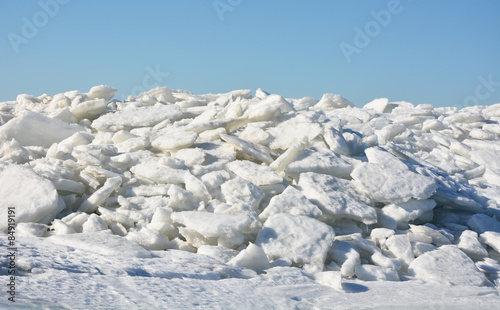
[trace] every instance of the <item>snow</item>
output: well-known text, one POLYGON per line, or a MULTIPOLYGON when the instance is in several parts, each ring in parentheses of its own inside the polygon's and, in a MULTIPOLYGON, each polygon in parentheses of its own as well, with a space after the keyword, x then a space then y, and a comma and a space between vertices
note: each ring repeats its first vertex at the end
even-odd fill
POLYGON ((151 257, 151 253, 138 245, 123 238, 114 235, 109 231, 103 231, 99 232, 92 232, 72 234, 57 235, 48 237, 47 240, 55 244, 64 245, 74 248, 109 256, 125 256, 146 258, 151 257))
MULTIPOLYGON (((158 87, 122 101, 112 99, 117 90, 101 84, 84 93, 77 91, 36 97, 24 94, 12 101, 0 103, 0 188, 1 242, 4 249, 15 232, 18 293, 16 305, 20 308, 47 307, 56 309, 119 308, 332 308, 497 308, 499 303, 500 265, 500 130, 498 105, 470 107, 461 110, 377 99, 359 109, 340 95, 326 94, 319 101, 313 98, 291 99, 262 91, 238 90, 223 94, 195 95, 185 91, 158 87), (16 226, 7 226, 14 209, 16 226)), ((1 256, 0 277, 8 283, 8 256, 1 256)), ((0 308, 12 306, 2 298, 0 308)))

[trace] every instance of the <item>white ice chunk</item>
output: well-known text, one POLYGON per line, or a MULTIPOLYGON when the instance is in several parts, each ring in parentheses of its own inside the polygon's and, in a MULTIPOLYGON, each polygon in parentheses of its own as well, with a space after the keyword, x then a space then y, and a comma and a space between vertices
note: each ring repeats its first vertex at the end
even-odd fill
POLYGON ((274 161, 270 164, 270 167, 274 169, 278 172, 280 173, 285 170, 286 166, 295 159, 306 146, 307 145, 305 141, 301 141, 296 143, 291 146, 284 152, 274 161))
POLYGON ((311 148, 302 151, 286 168, 285 172, 293 176, 297 176, 302 173, 307 172, 313 172, 332 175, 338 177, 348 177, 353 170, 353 165, 339 155, 332 151, 324 149, 311 148))
POLYGON ((226 202, 232 204, 240 202, 246 203, 256 210, 265 194, 254 184, 243 179, 239 177, 233 179, 228 181, 221 185, 221 191, 224 198, 226 202))
POLYGON ((354 276, 355 272, 355 267, 361 263, 361 259, 359 251, 352 244, 345 241, 335 240, 329 250, 329 255, 334 262, 341 266, 341 273, 343 276, 350 277, 354 276))
POLYGON ((89 218, 89 214, 85 213, 77 212, 70 214, 62 219, 62 220, 70 226, 77 232, 82 232, 82 226, 89 218))
POLYGON ((91 214, 88 219, 82 226, 82 232, 86 233, 89 232, 94 232, 98 231, 107 230, 108 228, 107 224, 105 222, 102 218, 95 214, 91 214))
POLYGON ((91 88, 89 92, 86 94, 88 95, 90 99, 94 99, 101 98, 107 101, 111 100, 116 92, 118 90, 116 89, 106 85, 99 85, 91 88))
POLYGON ((0 195, 1 199, 0 208, 0 231, 7 231, 10 218, 15 219, 14 223, 29 222, 39 222, 44 219, 49 218, 44 224, 48 223, 63 209, 59 209, 58 196, 57 192, 51 182, 39 176, 31 169, 19 166, 9 165, 4 170, 0 170, 0 195))
POLYGON ((104 184, 100 189, 96 191, 83 202, 80 207, 78 211, 84 212, 91 213, 95 211, 99 205, 102 205, 111 194, 112 192, 116 190, 120 187, 122 183, 122 178, 119 176, 115 176, 117 177, 108 178, 104 184))
POLYGON ((132 231, 127 234, 126 239, 130 240, 147 249, 152 250, 166 250, 168 246, 169 240, 166 236, 160 233, 144 227, 138 231, 132 231))
POLYGON ((363 199, 354 189, 350 181, 337 178, 328 175, 309 172, 300 174, 299 185, 300 189, 309 200, 318 206, 325 215, 329 215, 335 218, 347 218, 362 222, 366 224, 373 224, 377 222, 377 215, 375 209, 366 204, 363 199))
POLYGON ((282 213, 288 213, 294 215, 302 215, 314 218, 319 218, 322 214, 321 210, 315 205, 310 202, 300 191, 296 189, 292 186, 288 186, 281 194, 272 197, 268 205, 259 216, 262 221, 266 220, 271 216, 275 214, 282 213))
POLYGON ((219 171, 214 171, 204 174, 201 178, 202 181, 208 189, 214 189, 219 187, 225 182, 230 179, 230 176, 228 172, 224 170, 217 170, 219 171))
POLYGON ((335 234, 331 227, 315 219, 303 216, 295 216, 287 214, 276 214, 269 218, 265 223, 263 229, 259 231, 256 241, 256 245, 260 246, 271 260, 275 260, 281 258, 287 258, 298 265, 310 264, 318 266, 322 269, 328 251, 332 244, 335 234))
POLYGON ((78 122, 74 115, 67 106, 66 108, 60 109, 55 111, 49 115, 49 117, 60 120, 66 123, 76 123, 78 122))
POLYGON ((473 260, 481 260, 488 256, 488 253, 478 240, 478 235, 475 231, 467 230, 462 232, 458 240, 457 246, 461 250, 466 254, 473 260))
POLYGON ((400 262, 396 259, 388 257, 384 255, 381 252, 377 251, 373 253, 373 254, 370 258, 373 263, 378 266, 386 268, 389 268, 393 270, 400 270, 401 266, 400 262))
POLYGON ((487 140, 496 140, 498 139, 496 134, 494 133, 477 128, 473 128, 469 133, 468 139, 487 140))
POLYGON ((262 166, 246 160, 238 160, 225 164, 227 168, 240 177, 258 186, 272 184, 281 183, 284 179, 276 173, 276 171, 268 166, 262 166))
POLYGON ((415 220, 419 218, 424 214, 434 209, 434 207, 438 204, 433 200, 422 200, 410 199, 409 201, 401 203, 398 204, 399 207, 405 210, 408 214, 408 219, 411 221, 415 220))
POLYGON ((188 171, 185 173, 184 180, 185 186, 186 190, 187 190, 193 193, 193 195, 201 201, 205 201, 206 202, 210 200, 211 196, 207 189, 205 185, 201 180, 194 176, 189 172, 188 171))
POLYGON ((140 185, 138 186, 131 186, 127 188, 126 195, 124 195, 128 197, 133 196, 143 196, 147 197, 152 196, 168 196, 167 191, 168 193, 169 186, 163 185, 140 185))
POLYGON ((270 268, 270 264, 265 252, 264 253, 263 249, 250 242, 246 249, 242 250, 238 255, 226 263, 229 265, 241 267, 252 269, 258 273, 262 273, 266 269, 270 268))
POLYGON ((322 133, 322 129, 320 125, 303 116, 299 115, 299 116, 281 123, 276 127, 268 129, 267 131, 273 138, 269 145, 270 149, 275 149, 286 150, 296 143, 302 141, 310 142, 311 141, 322 133))
POLYGON ((93 99, 95 100, 90 100, 79 103, 71 106, 70 110, 78 122, 83 119, 87 119, 91 120, 99 116, 104 112, 108 102, 104 99, 93 99))
POLYGON ((188 148, 184 149, 181 149, 177 151, 172 155, 176 158, 183 160, 186 166, 190 167, 196 165, 202 165, 205 160, 206 154, 204 150, 200 148, 188 148))
POLYGON ((437 248, 436 247, 429 243, 416 242, 412 242, 412 248, 414 252, 415 257, 418 257, 425 253, 432 251, 433 251, 437 248))
POLYGON ((349 152, 349 147, 346 141, 341 132, 336 129, 332 126, 331 126, 324 128, 324 138, 330 149, 336 153, 341 154, 347 156, 349 156, 350 150, 349 152))
MULTIPOLYGON (((115 223, 120 225, 125 229, 129 229, 134 226, 134 221, 128 217, 128 216, 115 211, 109 210, 105 208, 99 206, 98 211, 101 215, 101 217, 111 229, 115 223)), ((122 228, 118 226, 119 230, 122 228)))
POLYGON ((144 163, 141 163, 132 167, 130 171, 136 175, 147 179, 153 182, 160 184, 179 184, 184 183, 184 175, 187 170, 175 169, 171 168, 161 164, 157 162, 148 162, 144 163))
POLYGON ((362 280, 369 281, 399 281, 399 276, 396 270, 389 268, 371 265, 365 264, 355 266, 355 274, 357 278, 362 280))
POLYGON ((363 109, 372 109, 379 113, 387 113, 389 112, 388 110, 390 109, 387 109, 389 104, 389 100, 386 98, 377 98, 368 103, 363 106, 363 109))
POLYGON ((246 234, 255 233, 260 227, 260 222, 249 212, 234 214, 214 213, 193 211, 172 212, 171 218, 174 223, 182 224, 188 228, 197 232, 207 238, 224 238, 229 239, 233 238, 241 233, 246 234))
POLYGON ((382 248, 385 244, 386 239, 394 235, 395 231, 391 229, 385 228, 376 228, 371 231, 370 235, 373 241, 374 240, 377 246, 378 245, 382 248))
POLYGON ((493 170, 500 172, 500 157, 498 154, 498 150, 472 150, 470 153, 470 159, 480 165, 484 165, 493 170))
POLYGON ((390 153, 373 148, 365 150, 370 163, 363 163, 355 167, 351 175, 358 187, 369 195, 376 201, 396 204, 406 202, 412 198, 421 199, 427 199, 436 191, 437 186, 434 180, 428 177, 413 172, 408 169, 406 165, 390 153))
POLYGON ((430 132, 431 130, 435 130, 437 131, 445 129, 446 127, 441 120, 435 119, 428 119, 423 122, 422 129, 423 131, 430 132))
POLYGON ((15 139, 23 146, 40 146, 48 148, 54 143, 57 143, 74 134, 80 131, 85 131, 84 127, 74 124, 69 124, 56 119, 50 118, 34 112, 27 111, 11 120, 4 125, 0 127, 0 141, 15 139))
POLYGON ((415 234, 420 234, 428 236, 432 238, 432 243, 437 246, 446 245, 451 244, 451 241, 444 235, 440 232, 430 227, 423 225, 411 225, 410 223, 411 232, 415 234))
POLYGON ((156 139, 152 141, 152 146, 159 150, 168 152, 177 150, 191 146, 195 142, 197 138, 197 134, 192 131, 187 131, 182 129, 176 128, 167 128, 158 133, 160 134, 156 139))
POLYGON ((76 232, 74 228, 61 220, 57 219, 55 219, 52 223, 50 227, 54 234, 57 235, 62 235, 75 234, 76 232))
POLYGON ((249 106, 244 113, 243 117, 253 122, 261 121, 265 121, 273 119, 281 113, 292 111, 293 107, 282 97, 278 95, 269 95, 264 99, 260 101, 249 106))
POLYGON ((255 159, 257 159, 267 164, 273 163, 272 157, 267 153, 257 147, 252 143, 248 141, 239 138, 235 136, 224 134, 220 134, 221 139, 229 143, 239 150, 243 152, 247 155, 255 159))
POLYGON ((486 181, 490 184, 493 185, 497 185, 495 186, 500 187, 500 170, 493 170, 486 168, 483 176, 486 181))
POLYGON ((21 164, 28 162, 30 159, 30 152, 14 139, 10 141, 0 141, 0 160, 7 162, 21 164))
POLYGON ((143 107, 132 109, 121 110, 114 113, 108 113, 101 116, 92 123, 92 127, 100 131, 116 131, 126 129, 141 127, 151 127, 166 119, 177 120, 182 114, 180 107, 176 105, 166 105, 158 104, 151 107, 143 107))
POLYGON ((457 247, 453 245, 445 245, 434 251, 428 252, 416 258, 411 264, 409 268, 409 275, 429 282, 450 285, 473 286, 481 286, 486 285, 487 280, 483 273, 479 271, 472 260, 457 247))
POLYGON ((263 144, 267 143, 270 137, 270 134, 266 132, 262 129, 256 126, 251 126, 252 122, 240 133, 237 135, 241 138, 245 140, 249 141, 253 143, 263 144))
POLYGON ((342 108, 349 107, 354 107, 354 104, 340 95, 339 94, 325 93, 320 100, 314 107, 317 108, 325 110, 329 110, 342 108))
POLYGON ((388 252, 394 257, 398 259, 401 264, 402 271, 406 272, 410 264, 414 259, 414 255, 412 247, 408 238, 406 235, 393 235, 387 239, 385 244, 388 248, 388 252))
POLYGON ((500 222, 485 214, 473 214, 467 221, 467 225, 473 230, 480 234, 485 232, 486 231, 492 231, 500 233, 500 222))
POLYGON ((177 100, 173 93, 173 90, 163 86, 158 86, 145 92, 140 93, 137 97, 141 97, 148 96, 154 98, 158 101, 160 101, 168 103, 175 103, 177 100))
POLYGON ((409 201, 397 204, 391 204, 384 206, 379 214, 379 220, 384 227, 395 229, 395 228, 408 229, 408 222, 413 221, 419 218, 432 210, 436 206, 436 202, 433 200, 422 200, 410 199, 409 201))
POLYGON ((484 124, 482 128, 484 130, 488 131, 497 135, 498 136, 500 136, 500 124, 484 124))
POLYGON ((490 231, 486 231, 480 235, 480 240, 490 246, 498 253, 500 253, 500 233, 498 232, 490 231))
POLYGON ((168 207, 176 211, 183 211, 194 210, 198 208, 199 202, 191 191, 186 190, 176 185, 172 184, 169 188, 167 193, 168 193, 170 199, 169 200, 168 207))
POLYGON ((125 153, 126 153, 143 150, 144 149, 149 148, 150 144, 149 140, 147 138, 141 137, 135 137, 137 138, 132 138, 117 144, 115 144, 116 149, 117 148, 118 152, 125 153))

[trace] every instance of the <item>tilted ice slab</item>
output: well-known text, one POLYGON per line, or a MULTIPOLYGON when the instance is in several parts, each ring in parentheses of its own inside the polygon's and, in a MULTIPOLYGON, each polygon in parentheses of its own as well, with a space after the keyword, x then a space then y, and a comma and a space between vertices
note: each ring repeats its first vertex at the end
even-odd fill
POLYGON ((263 229, 259 231, 256 242, 256 245, 260 246, 271 260, 286 258, 299 265, 310 264, 318 266, 322 268, 324 264, 328 250, 332 244, 335 234, 331 227, 315 219, 304 216, 295 216, 287 214, 277 214, 270 217, 265 223, 263 229))
POLYGON ((328 215, 336 219, 349 218, 368 224, 376 223, 377 219, 376 211, 365 202, 363 197, 357 193, 353 186, 351 181, 346 180, 323 174, 309 172, 301 174, 298 184, 301 190, 308 199, 319 207, 325 216, 328 215))
POLYGON ((479 271, 472 260, 456 246, 450 245, 441 247, 439 250, 429 252, 422 255, 415 259, 410 265, 409 270, 409 274, 417 278, 431 282, 455 285, 480 286, 487 285, 488 281, 482 272, 479 271))
POLYGON ((92 127, 101 131, 117 131, 116 129, 144 127, 151 127, 163 121, 168 120, 176 121, 182 114, 180 107, 176 105, 169 105, 157 104, 157 105, 150 107, 149 106, 122 110, 112 113, 104 114, 93 122, 92 123, 92 127))
POLYGON ((29 222, 41 222, 47 224, 51 222, 58 213, 64 209, 64 204, 61 206, 59 202, 59 197, 54 187, 51 182, 39 176, 29 168, 12 165, 9 166, 0 171, 0 195, 1 199, 0 210, 1 219, 0 224, 0 231, 6 231, 8 226, 9 213, 15 219, 14 223, 29 222))
POLYGON ((243 161, 237 160, 227 164, 226 167, 234 173, 244 179, 258 186, 265 185, 281 183, 283 179, 275 170, 267 166, 258 165, 252 162, 244 160, 243 161))
POLYGON ((368 159, 368 163, 363 163, 355 167, 351 175, 358 187, 377 201, 388 203, 400 203, 408 201, 412 198, 419 199, 427 199, 436 191, 437 187, 435 181, 425 176, 417 174, 409 170, 408 167, 393 155, 384 150, 371 148, 364 151, 368 159))
POLYGON ((286 167, 285 172, 291 175, 297 176, 301 173, 308 172, 313 172, 332 175, 338 177, 346 177, 350 175, 353 169, 353 164, 349 162, 334 152, 329 150, 312 148, 303 151, 286 167))
POLYGON ((282 213, 287 213, 298 216, 298 215, 302 215, 314 218, 318 218, 323 214, 321 210, 315 205, 308 200, 307 197, 298 190, 292 186, 288 186, 282 193, 273 197, 270 201, 267 207, 261 212, 259 216, 261 220, 265 221, 271 216, 275 214, 282 213))
POLYGON ((85 131, 84 127, 74 124, 69 124, 62 121, 45 116, 34 112, 26 111, 19 116, 13 119, 6 124, 0 127, 0 141, 4 141, 14 139, 24 146, 35 146, 50 147, 53 143, 57 143, 80 131, 85 131))
POLYGON ((221 237, 226 238, 232 238, 241 233, 248 234, 256 232, 260 227, 260 223, 253 213, 249 212, 234 214, 214 213, 194 211, 184 211, 180 212, 172 213, 171 217, 173 222, 181 224, 199 233, 207 238, 217 238, 221 237))

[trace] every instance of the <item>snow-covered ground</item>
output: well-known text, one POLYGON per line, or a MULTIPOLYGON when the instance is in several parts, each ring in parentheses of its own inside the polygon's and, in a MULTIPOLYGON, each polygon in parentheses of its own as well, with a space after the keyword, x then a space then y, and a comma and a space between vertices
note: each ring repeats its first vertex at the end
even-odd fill
POLYGON ((223 94, 195 95, 185 91, 159 87, 122 102, 112 99, 116 90, 106 86, 95 86, 87 94, 76 91, 38 97, 19 95, 16 101, 0 103, 0 233, 2 248, 0 280, 4 288, 0 307, 63 309, 163 309, 194 308, 217 309, 310 309, 314 308, 365 309, 435 308, 440 309, 497 309, 500 304, 500 105, 468 107, 461 110, 377 99, 359 109, 339 95, 325 94, 320 101, 312 98, 290 99, 262 91, 238 90, 223 94))

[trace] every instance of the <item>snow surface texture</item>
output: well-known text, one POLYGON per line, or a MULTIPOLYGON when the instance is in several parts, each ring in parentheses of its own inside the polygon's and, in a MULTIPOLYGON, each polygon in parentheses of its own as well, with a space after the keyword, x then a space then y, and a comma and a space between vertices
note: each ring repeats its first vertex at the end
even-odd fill
MULTIPOLYGON (((319 101, 310 98, 288 99, 262 91, 238 90, 223 94, 195 95, 185 91, 158 87, 122 102, 112 99, 116 90, 102 84, 85 93, 73 91, 51 96, 19 95, 16 101, 0 103, 0 224, 2 248, 7 249, 7 207, 16 208, 19 288, 17 307, 83 308, 306 308, 435 307, 496 308, 500 302, 500 105, 468 107, 461 110, 377 99, 360 109, 339 95, 327 94, 319 101)), ((7 283, 6 255, 2 255, 1 278, 7 283)), ((11 306, 5 297, 0 306, 11 306)))

